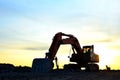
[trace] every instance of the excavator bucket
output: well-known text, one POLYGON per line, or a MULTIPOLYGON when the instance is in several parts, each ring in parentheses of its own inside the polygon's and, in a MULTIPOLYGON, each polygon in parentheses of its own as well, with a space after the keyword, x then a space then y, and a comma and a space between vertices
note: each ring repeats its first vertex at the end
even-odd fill
POLYGON ((37 73, 43 73, 50 72, 53 68, 54 64, 53 64, 52 60, 51 60, 47 58, 36 58, 33 60, 32 67, 32 72, 37 73))

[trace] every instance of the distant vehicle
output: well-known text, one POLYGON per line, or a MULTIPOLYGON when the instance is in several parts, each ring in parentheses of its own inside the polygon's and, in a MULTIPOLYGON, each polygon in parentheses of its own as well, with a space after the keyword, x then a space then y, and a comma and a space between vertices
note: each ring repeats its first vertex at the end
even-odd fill
POLYGON ((76 62, 76 64, 65 64, 64 67, 65 70, 69 70, 73 69, 71 70, 81 69, 83 67, 86 69, 84 70, 93 71, 98 71, 99 69, 99 68, 98 64, 95 64, 99 62, 99 55, 95 54, 94 51, 94 45, 89 45, 85 46, 84 45, 82 49, 77 38, 74 36, 70 34, 67 34, 60 32, 56 34, 55 35, 53 39, 52 43, 49 49, 49 51, 50 52, 46 53, 46 57, 44 58, 35 58, 33 61, 32 68, 34 72, 47 72, 52 70, 53 68, 53 61, 56 57, 57 52, 60 46, 61 45, 70 44, 72 47, 73 54, 72 55, 70 58, 70 62, 76 62), (63 38, 64 35, 67 38, 63 38))

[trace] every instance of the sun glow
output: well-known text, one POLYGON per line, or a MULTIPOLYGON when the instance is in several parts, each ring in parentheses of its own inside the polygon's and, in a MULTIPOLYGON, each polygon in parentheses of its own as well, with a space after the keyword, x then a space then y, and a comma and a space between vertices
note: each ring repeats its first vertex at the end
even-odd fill
POLYGON ((95 47, 95 52, 99 55, 99 59, 100 59, 99 65, 101 69, 105 69, 106 67, 104 66, 108 65, 109 66, 113 63, 115 62, 113 62, 114 60, 113 61, 115 54, 114 56, 113 51, 104 46, 98 45, 95 47))

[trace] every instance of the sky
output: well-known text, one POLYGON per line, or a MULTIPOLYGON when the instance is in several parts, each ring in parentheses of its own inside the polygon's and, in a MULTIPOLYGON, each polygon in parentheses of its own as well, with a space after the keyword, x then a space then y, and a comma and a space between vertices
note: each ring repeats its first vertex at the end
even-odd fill
MULTIPOLYGON (((120 0, 0 0, 0 57, 0 63, 11 63, 17 66, 21 65, 24 66, 32 66, 32 62, 34 58, 43 58, 48 50, 51 44, 53 36, 58 32, 62 32, 67 34, 71 34, 77 37, 79 41, 81 46, 94 44, 95 48, 95 52, 100 55, 100 60, 99 64, 101 69, 105 68, 105 65, 109 65, 112 69, 120 69, 120 36, 119 38, 120 30, 120 0)), ((61 46, 59 50, 57 55, 59 60, 59 63, 62 67, 63 63, 69 63, 68 60, 67 56, 69 55, 70 51, 70 46, 68 45, 64 45, 66 46, 61 46)))

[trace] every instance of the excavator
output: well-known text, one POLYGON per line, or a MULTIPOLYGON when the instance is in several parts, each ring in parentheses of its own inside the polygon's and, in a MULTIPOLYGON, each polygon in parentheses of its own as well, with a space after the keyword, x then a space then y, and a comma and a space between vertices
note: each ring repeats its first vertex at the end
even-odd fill
POLYGON ((63 69, 66 70, 79 70, 77 69, 81 70, 81 68, 85 68, 85 70, 90 71, 98 71, 99 69, 99 65, 97 64, 99 61, 99 55, 94 53, 94 45, 89 45, 85 46, 84 45, 82 49, 77 38, 71 34, 66 34, 61 32, 57 32, 59 33, 56 33, 54 37, 48 52, 46 53, 45 58, 35 58, 33 61, 32 66, 32 70, 35 72, 48 72, 52 70, 53 70, 53 65, 54 67, 53 60, 56 60, 56 55, 58 50, 60 46, 60 45, 64 45, 69 44, 72 46, 72 52, 73 52, 70 58, 70 62, 76 62, 73 64, 65 64, 63 69))

